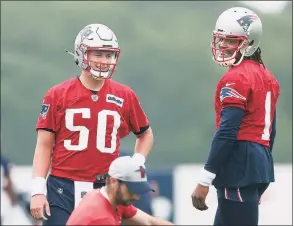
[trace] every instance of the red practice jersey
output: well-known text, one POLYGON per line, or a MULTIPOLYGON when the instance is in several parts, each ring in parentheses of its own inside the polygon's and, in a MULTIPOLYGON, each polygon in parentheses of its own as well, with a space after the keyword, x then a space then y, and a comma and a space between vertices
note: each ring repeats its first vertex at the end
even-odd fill
POLYGON ((237 140, 245 140, 255 142, 269 147, 270 136, 276 105, 280 92, 279 84, 275 77, 266 69, 260 64, 251 60, 244 60, 240 65, 232 67, 221 79, 218 84, 216 89, 215 100, 216 122, 216 128, 218 128, 220 124, 221 110, 226 107, 233 106, 243 109, 245 113, 238 133, 237 140))
POLYGON ((74 210, 68 220, 66 225, 122 225, 122 219, 126 219, 131 218, 137 213, 137 209, 133 205, 127 206, 121 206, 123 205, 118 206, 116 211, 112 206, 108 200, 100 193, 100 189, 97 189, 90 192, 85 195, 80 203, 74 210))
POLYGON ((44 98, 41 112, 35 129, 46 129, 55 132, 55 143, 53 149, 51 169, 51 174, 60 177, 66 178, 77 181, 83 181, 94 182, 97 175, 107 173, 111 162, 118 157, 120 148, 120 139, 128 135, 131 131, 136 134, 140 134, 149 127, 149 123, 136 95, 133 90, 126 86, 112 80, 106 80, 104 85, 97 95, 83 86, 79 79, 75 77, 53 87, 48 91, 44 98))

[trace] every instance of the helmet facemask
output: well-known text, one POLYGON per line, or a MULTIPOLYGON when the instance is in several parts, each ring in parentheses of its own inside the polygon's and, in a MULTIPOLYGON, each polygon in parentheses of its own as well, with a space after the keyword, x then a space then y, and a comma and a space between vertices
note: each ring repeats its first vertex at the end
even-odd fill
POLYGON ((222 33, 214 32, 213 33, 213 40, 211 44, 213 59, 213 60, 221 66, 227 67, 226 66, 238 65, 242 60, 244 56, 245 50, 247 48, 248 44, 248 40, 246 36, 232 35, 226 35, 222 33), (238 62, 235 61, 238 60, 238 62))

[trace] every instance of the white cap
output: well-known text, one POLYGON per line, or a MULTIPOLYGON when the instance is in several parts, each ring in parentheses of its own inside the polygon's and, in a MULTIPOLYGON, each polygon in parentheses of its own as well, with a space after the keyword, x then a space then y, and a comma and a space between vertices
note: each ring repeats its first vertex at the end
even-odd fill
POLYGON ((139 163, 135 161, 129 156, 124 156, 116 159, 111 163, 110 167, 108 172, 109 176, 115 178, 124 182, 127 186, 130 191, 131 192, 135 194, 143 194, 154 190, 150 184, 148 182, 146 172, 146 167, 142 164, 139 163))

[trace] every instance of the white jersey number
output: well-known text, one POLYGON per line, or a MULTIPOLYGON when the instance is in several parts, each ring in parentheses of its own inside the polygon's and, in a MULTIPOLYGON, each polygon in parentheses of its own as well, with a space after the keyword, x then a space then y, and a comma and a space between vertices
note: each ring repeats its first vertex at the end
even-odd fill
MULTIPOLYGON (((103 110, 98 113, 97 135, 96 140, 96 148, 100 151, 104 153, 114 153, 116 149, 117 132, 121 122, 120 119, 120 115, 115 111, 107 110, 103 110), (112 116, 114 120, 114 123, 111 135, 111 146, 106 148, 105 141, 106 137, 107 121, 107 116, 112 116)), ((81 108, 77 109, 66 109, 65 118, 65 124, 67 129, 71 131, 76 131, 80 132, 79 141, 77 145, 73 145, 71 140, 68 139, 64 140, 64 146, 67 150, 74 151, 82 151, 88 147, 89 133, 89 129, 84 126, 75 126, 73 123, 74 119, 74 115, 79 113, 82 114, 82 118, 89 118, 91 117, 89 108, 81 108)))
POLYGON ((271 117, 271 92, 267 92, 266 94, 265 105, 265 116, 264 121, 265 119, 265 125, 264 130, 262 136, 262 140, 268 140, 270 139, 270 135, 269 131, 271 124, 270 115, 271 117))

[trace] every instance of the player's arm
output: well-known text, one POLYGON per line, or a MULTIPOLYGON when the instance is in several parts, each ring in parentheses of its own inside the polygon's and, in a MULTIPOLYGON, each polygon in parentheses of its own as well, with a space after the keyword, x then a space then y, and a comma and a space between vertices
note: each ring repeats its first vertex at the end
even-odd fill
POLYGON ((209 155, 206 163, 202 171, 201 178, 199 183, 205 186, 210 185, 215 176, 219 171, 222 166, 224 161, 230 156, 236 142, 238 133, 242 120, 244 114, 244 110, 240 108, 236 107, 225 107, 221 112, 221 123, 212 141, 209 155))
POLYGON ((145 160, 149 154, 151 149, 153 145, 153 139, 154 141, 153 133, 151 127, 149 127, 145 132, 137 136, 136 142, 135 145, 135 152, 133 158, 138 159, 139 162, 145 163, 145 160))
POLYGON ((37 189, 32 193, 39 194, 43 194, 43 192, 45 188, 45 180, 48 173, 51 161, 51 154, 53 147, 55 135, 54 133, 47 131, 43 129, 39 129, 38 132, 37 136, 37 140, 33 161, 33 180, 35 185, 33 189, 37 189))
POLYGON ((272 130, 270 136, 270 150, 272 153, 273 148, 276 135, 276 111, 275 109, 274 116, 272 124, 272 130))
POLYGON ((53 146, 54 140, 54 133, 44 130, 40 129, 38 130, 37 141, 33 161, 33 168, 31 188, 31 192, 32 200, 31 198, 30 208, 32 216, 37 220, 47 220, 44 214, 43 210, 45 209, 47 215, 50 216, 50 210, 48 201, 45 197, 46 191, 46 177, 49 170, 51 159, 51 151, 53 146))
POLYGON ((130 100, 130 111, 129 120, 131 129, 136 136, 136 140, 133 157, 135 160, 144 164, 148 156, 153 145, 154 137, 153 138, 153 133, 146 115, 139 102, 138 98, 134 92, 132 90, 130 100))
POLYGON ((56 122, 56 109, 53 91, 49 90, 47 94, 45 95, 36 127, 37 133, 37 140, 34 154, 33 163, 33 173, 32 178, 33 176, 32 187, 32 196, 36 194, 45 194, 46 180, 50 165, 51 161, 51 155, 55 139, 55 133, 57 129, 56 122))
POLYGON ((132 217, 124 220, 124 222, 128 225, 174 225, 174 224, 168 221, 158 218, 152 216, 144 212, 139 209, 138 208, 136 214, 132 217))
POLYGON ((225 161, 231 154, 234 148, 235 144, 237 140, 238 133, 243 117, 245 113, 247 102, 247 97, 250 91, 250 84, 245 77, 240 74, 228 74, 224 79, 220 81, 219 86, 221 88, 220 97, 220 103, 222 108, 221 113, 220 120, 220 124, 211 144, 210 151, 208 158, 202 170, 200 178, 199 184, 206 186, 210 185, 218 172, 219 172, 225 161))

